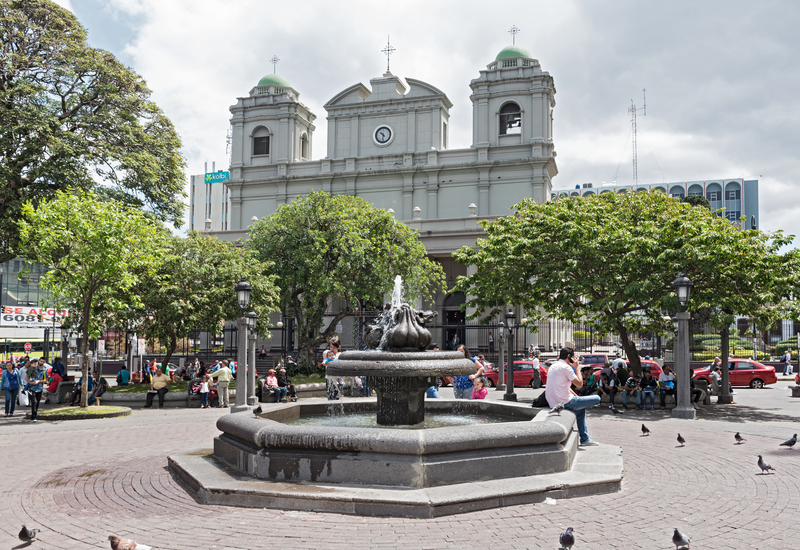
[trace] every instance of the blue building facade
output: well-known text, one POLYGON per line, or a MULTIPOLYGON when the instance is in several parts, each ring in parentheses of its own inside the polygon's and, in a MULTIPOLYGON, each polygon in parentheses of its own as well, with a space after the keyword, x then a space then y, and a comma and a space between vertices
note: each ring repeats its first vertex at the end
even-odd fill
POLYGON ((758 180, 730 179, 714 179, 710 180, 651 184, 623 185, 601 185, 596 187, 590 183, 576 185, 572 188, 560 189, 552 189, 551 199, 572 196, 588 196, 610 192, 623 193, 656 190, 681 199, 688 195, 699 195, 705 197, 713 210, 725 209, 719 213, 734 223, 740 224, 743 229, 758 229, 759 223, 758 180))

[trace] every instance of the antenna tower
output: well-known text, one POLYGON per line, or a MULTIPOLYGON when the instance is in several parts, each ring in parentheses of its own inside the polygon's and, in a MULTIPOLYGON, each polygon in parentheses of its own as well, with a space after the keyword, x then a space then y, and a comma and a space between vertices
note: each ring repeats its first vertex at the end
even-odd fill
POLYGON ((643 89, 643 106, 641 109, 636 107, 632 100, 628 112, 631 116, 632 151, 633 155, 632 165, 633 171, 633 183, 634 185, 638 184, 638 167, 637 138, 637 115, 638 111, 642 111, 642 116, 646 116, 646 89, 643 89))
POLYGON ((230 128, 228 128, 226 136, 226 156, 228 156, 228 161, 229 166, 232 162, 232 133, 230 128))

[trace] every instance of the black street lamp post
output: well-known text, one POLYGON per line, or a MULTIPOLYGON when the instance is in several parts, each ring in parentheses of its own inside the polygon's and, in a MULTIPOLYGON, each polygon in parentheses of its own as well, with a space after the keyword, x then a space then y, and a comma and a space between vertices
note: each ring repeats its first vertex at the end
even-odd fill
POLYGON ((506 392, 503 397, 505 401, 517 401, 517 396, 514 390, 514 354, 514 344, 515 314, 513 309, 509 309, 505 315, 508 332, 508 336, 507 337, 508 343, 507 380, 506 392))

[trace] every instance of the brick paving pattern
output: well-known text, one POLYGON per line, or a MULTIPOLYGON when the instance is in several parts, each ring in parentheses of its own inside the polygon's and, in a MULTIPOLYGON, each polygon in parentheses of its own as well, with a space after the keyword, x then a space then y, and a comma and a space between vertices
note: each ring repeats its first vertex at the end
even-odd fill
POLYGON ((793 522, 800 510, 800 484, 794 472, 800 470, 800 449, 788 450, 777 445, 796 431, 792 422, 781 422, 787 433, 780 439, 749 434, 745 444, 735 446, 730 424, 727 431, 708 429, 710 422, 679 423, 654 414, 648 423, 653 435, 641 438, 640 422, 629 417, 613 418, 601 411, 589 412, 589 428, 594 440, 622 446, 626 472, 621 493, 504 508, 433 519, 374 518, 324 513, 204 506, 166 470, 167 454, 210 447, 219 411, 137 411, 129 418, 32 425, 16 418, 0 424, 0 455, 5 472, 0 481, 0 540, 6 548, 20 545, 16 537, 21 524, 42 529, 37 542, 28 548, 55 549, 109 548, 108 534, 117 534, 160 549, 202 549, 239 550, 272 547, 306 549, 402 548, 406 550, 457 548, 556 549, 559 532, 572 525, 578 538, 574 549, 670 549, 673 526, 692 537, 692 549, 769 549, 800 548, 793 522), (776 469, 775 475, 758 475, 757 453, 776 469), (686 447, 677 447, 677 431, 687 439, 686 447))

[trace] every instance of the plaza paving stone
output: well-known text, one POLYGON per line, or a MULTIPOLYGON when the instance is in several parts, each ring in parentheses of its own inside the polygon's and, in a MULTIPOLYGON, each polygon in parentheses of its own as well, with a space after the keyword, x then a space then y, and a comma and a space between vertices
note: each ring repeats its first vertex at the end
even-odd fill
POLYGON ((333 549, 376 548, 414 550, 449 548, 558 549, 558 534, 570 525, 576 530, 576 549, 670 549, 673 526, 692 536, 692 549, 767 549, 800 548, 794 526, 800 505, 800 448, 791 451, 777 445, 797 430, 795 403, 785 398, 786 390, 762 390, 739 409, 747 413, 744 418, 720 409, 700 413, 701 421, 674 421, 661 411, 629 411, 621 417, 611 417, 606 409, 589 411, 589 429, 594 440, 623 447, 625 474, 621 493, 502 508, 432 519, 374 518, 338 514, 204 506, 165 469, 168 454, 209 448, 217 432, 214 422, 222 410, 138 410, 128 418, 32 424, 19 418, 0 420, 0 458, 6 470, 0 481, 0 541, 5 549, 20 546, 16 536, 21 524, 42 529, 38 542, 28 548, 55 549, 109 548, 108 534, 117 534, 160 549, 201 549, 240 550, 262 548, 333 549), (758 475, 757 453, 776 469, 775 475, 758 475), (746 433, 747 443, 734 445, 734 431, 746 433), (644 418, 653 435, 641 438, 640 422, 644 418), (687 439, 686 447, 677 447, 677 431, 687 439))

